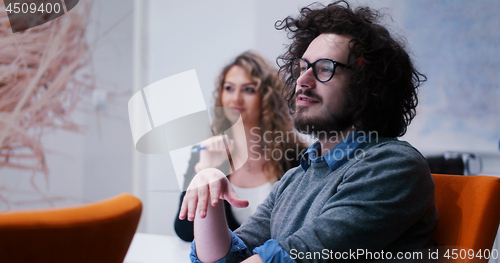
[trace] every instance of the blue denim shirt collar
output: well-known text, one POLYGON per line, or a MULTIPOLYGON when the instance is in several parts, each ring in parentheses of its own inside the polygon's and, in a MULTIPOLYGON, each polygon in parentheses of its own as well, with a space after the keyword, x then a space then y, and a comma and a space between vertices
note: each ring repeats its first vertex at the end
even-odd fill
POLYGON ((353 132, 346 138, 337 145, 326 154, 322 156, 318 156, 319 153, 321 153, 321 143, 318 141, 311 145, 302 156, 300 162, 303 171, 307 171, 310 166, 311 162, 317 163, 321 162, 326 161, 332 172, 349 160, 357 157, 364 152, 360 152, 356 150, 363 148, 370 142, 369 134, 360 129, 359 129, 353 132))

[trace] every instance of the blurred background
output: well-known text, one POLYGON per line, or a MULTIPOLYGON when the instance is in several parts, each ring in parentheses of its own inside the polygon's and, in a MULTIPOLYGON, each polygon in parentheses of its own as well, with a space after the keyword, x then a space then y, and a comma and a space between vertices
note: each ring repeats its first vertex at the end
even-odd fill
MULTIPOLYGON (((127 102, 133 94, 148 85, 169 76, 195 68, 207 105, 213 105, 212 93, 216 77, 224 65, 241 52, 254 49, 272 62, 284 51, 288 40, 285 33, 274 29, 275 22, 289 15, 297 15, 300 8, 312 2, 301 0, 248 0, 244 1, 224 0, 207 1, 108 0, 93 2, 86 34, 92 61, 83 71, 93 75, 93 88, 84 93, 70 119, 81 126, 81 132, 56 131, 44 133, 42 138, 48 170, 47 176, 29 171, 0 166, 0 211, 80 204, 104 199, 123 192, 133 193, 143 201, 144 208, 138 232, 174 235, 173 222, 179 203, 179 191, 169 155, 142 155, 134 149, 128 118, 127 102)), ((474 154, 482 158, 481 174, 500 176, 500 73, 500 51, 497 47, 500 37, 497 27, 500 23, 500 0, 491 0, 478 2, 449 0, 373 0, 369 1, 351 1, 352 5, 367 4, 388 14, 384 23, 395 33, 406 38, 411 53, 419 70, 428 76, 428 80, 419 90, 420 103, 416 117, 404 138, 427 156, 474 154)), ((185 98, 165 98, 165 104, 171 99, 181 100, 190 98, 188 93, 185 98)), ((87 2, 82 0, 77 8, 87 2)))

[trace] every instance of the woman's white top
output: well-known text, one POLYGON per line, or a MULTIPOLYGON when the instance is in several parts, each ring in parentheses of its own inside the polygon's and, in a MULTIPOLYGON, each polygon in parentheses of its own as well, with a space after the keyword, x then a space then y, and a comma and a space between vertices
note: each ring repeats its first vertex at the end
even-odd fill
POLYGON ((233 212, 234 217, 239 224, 241 224, 249 218, 253 214, 254 214, 257 208, 265 199, 270 192, 273 185, 270 181, 264 184, 256 187, 250 188, 242 188, 232 185, 238 197, 241 199, 249 201, 249 205, 244 208, 237 208, 231 205, 232 214, 233 212))

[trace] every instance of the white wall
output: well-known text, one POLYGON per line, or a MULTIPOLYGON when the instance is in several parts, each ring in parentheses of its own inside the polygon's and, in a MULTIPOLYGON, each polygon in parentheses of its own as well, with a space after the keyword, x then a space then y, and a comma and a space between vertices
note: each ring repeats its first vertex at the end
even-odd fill
MULTIPOLYGON (((108 97, 107 104, 103 110, 98 111, 94 109, 86 112, 85 117, 84 149, 83 153, 84 163, 83 198, 89 201, 99 200, 125 192, 132 192, 132 163, 133 145, 128 116, 127 102, 132 93, 133 69, 132 35, 133 19, 133 1, 108 0, 106 1, 94 1, 92 15, 87 36, 91 44, 93 69, 96 77, 96 89, 107 91, 108 97)), ((89 96, 86 100, 82 101, 83 107, 93 106, 89 96)))

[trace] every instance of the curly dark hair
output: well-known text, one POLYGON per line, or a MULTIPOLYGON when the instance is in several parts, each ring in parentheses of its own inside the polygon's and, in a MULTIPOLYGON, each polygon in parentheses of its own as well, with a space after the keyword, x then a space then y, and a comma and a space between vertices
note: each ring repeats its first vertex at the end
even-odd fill
POLYGON ((285 78, 284 83, 283 95, 288 104, 290 113, 294 115, 295 101, 295 89, 296 83, 290 73, 290 64, 292 59, 303 55, 311 42, 321 34, 334 34, 352 37, 349 47, 350 52, 348 64, 353 70, 350 79, 349 94, 347 100, 348 110, 352 118, 352 124, 361 123, 362 128, 368 131, 377 131, 380 136, 391 137, 399 137, 406 133, 407 127, 415 116, 418 102, 417 94, 419 85, 427 80, 426 76, 416 70, 402 40, 395 39, 384 26, 377 24, 382 18, 381 12, 367 7, 357 7, 354 11, 346 1, 337 1, 326 6, 318 3, 314 3, 301 9, 300 15, 296 18, 289 16, 282 20, 276 21, 275 29, 288 31, 288 38, 293 40, 288 47, 288 51, 277 59, 280 69, 280 74, 285 78))

